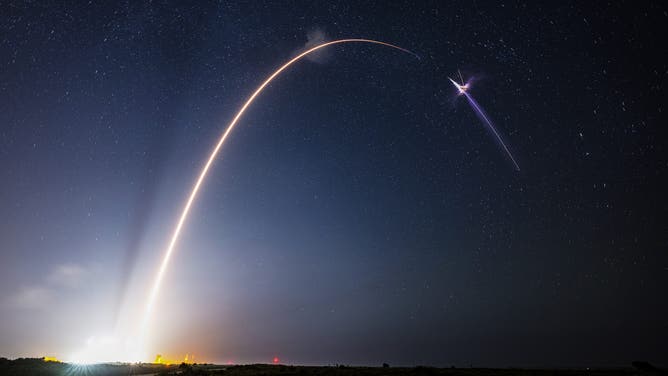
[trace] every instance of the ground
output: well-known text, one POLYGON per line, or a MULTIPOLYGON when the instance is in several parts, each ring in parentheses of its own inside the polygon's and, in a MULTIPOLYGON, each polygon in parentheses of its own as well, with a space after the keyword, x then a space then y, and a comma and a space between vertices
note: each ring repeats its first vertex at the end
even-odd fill
POLYGON ((105 364, 85 366, 77 366, 69 364, 56 362, 45 362, 40 359, 20 359, 14 360, 0 359, 0 375, 66 375, 70 376, 83 375, 91 376, 134 375, 229 375, 237 376, 264 375, 279 375, 283 376, 294 375, 317 375, 326 376, 349 375, 366 375, 370 376, 391 375, 433 375, 456 376, 506 376, 515 375, 558 376, 585 375, 598 376, 656 374, 666 374, 658 370, 640 370, 629 367, 628 369, 611 369, 591 370, 587 369, 565 370, 511 369, 464 368, 453 368, 415 367, 410 368, 396 367, 365 367, 331 366, 324 367, 306 366, 267 365, 260 364, 252 365, 225 366, 208 364, 200 365, 175 365, 169 366, 153 364, 130 365, 126 364, 105 364))

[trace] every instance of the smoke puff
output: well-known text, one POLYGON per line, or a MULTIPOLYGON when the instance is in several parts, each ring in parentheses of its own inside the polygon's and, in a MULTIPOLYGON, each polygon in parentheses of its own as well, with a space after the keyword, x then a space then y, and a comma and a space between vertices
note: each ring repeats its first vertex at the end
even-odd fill
MULTIPOLYGON (((307 41, 304 46, 301 52, 309 49, 323 43, 328 39, 326 34, 323 29, 319 28, 315 28, 307 32, 307 41)), ((305 57, 310 61, 322 64, 326 62, 331 55, 324 49, 312 53, 305 57)))

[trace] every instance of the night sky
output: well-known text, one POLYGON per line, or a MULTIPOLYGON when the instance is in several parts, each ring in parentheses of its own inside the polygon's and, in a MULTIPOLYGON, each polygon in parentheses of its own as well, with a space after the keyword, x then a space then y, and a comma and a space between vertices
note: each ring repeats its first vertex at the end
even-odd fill
POLYGON ((270 362, 274 356, 293 364, 369 364, 463 366, 616 366, 640 359, 667 365, 668 311, 668 139, 666 105, 668 10, 662 2, 567 3, 542 6, 534 2, 324 2, 248 4, 120 1, 98 4, 9 1, 0 8, 0 357, 55 355, 64 359, 86 343, 134 326, 185 199, 205 159, 238 108, 267 75, 310 43, 341 38, 369 38, 395 44, 420 54, 421 60, 381 45, 338 44, 291 67, 262 93, 240 122, 212 168, 179 241, 153 315, 150 351, 176 358, 192 352, 203 362, 270 362), (459 75, 475 79, 469 92, 485 109, 522 167, 519 172, 447 78, 459 75))

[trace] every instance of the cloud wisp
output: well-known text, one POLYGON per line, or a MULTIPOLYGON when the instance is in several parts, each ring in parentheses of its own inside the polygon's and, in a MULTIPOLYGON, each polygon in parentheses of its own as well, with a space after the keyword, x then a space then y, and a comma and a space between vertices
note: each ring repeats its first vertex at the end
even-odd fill
POLYGON ((49 306, 63 293, 67 291, 79 288, 85 281, 85 277, 89 274, 87 269, 80 265, 73 263, 54 265, 41 283, 33 285, 23 286, 18 289, 6 300, 7 306, 17 309, 35 310, 39 309, 43 309, 49 306))

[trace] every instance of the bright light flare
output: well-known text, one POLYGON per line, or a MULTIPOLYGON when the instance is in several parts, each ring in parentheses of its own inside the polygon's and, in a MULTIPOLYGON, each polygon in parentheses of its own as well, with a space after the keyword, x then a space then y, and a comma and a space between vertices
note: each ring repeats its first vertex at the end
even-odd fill
POLYGON ((461 85, 452 79, 453 78, 448 77, 448 78, 458 90, 458 95, 461 95, 466 93, 469 88, 469 82, 462 84, 461 85))
POLYGON ((110 335, 104 335, 100 336, 93 336, 87 339, 85 346, 80 350, 70 355, 65 361, 68 363, 83 365, 118 362, 129 363, 135 363, 145 360, 145 356, 138 347, 138 342, 131 339, 122 339, 118 337, 110 335))

